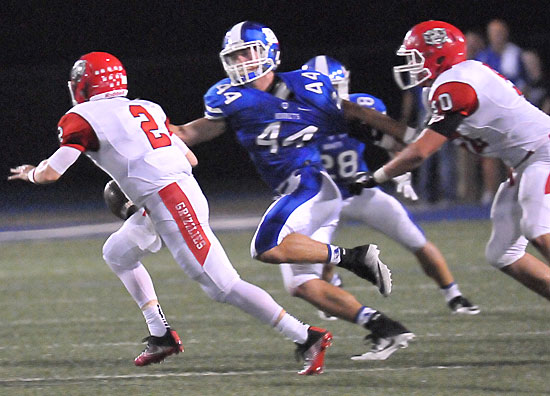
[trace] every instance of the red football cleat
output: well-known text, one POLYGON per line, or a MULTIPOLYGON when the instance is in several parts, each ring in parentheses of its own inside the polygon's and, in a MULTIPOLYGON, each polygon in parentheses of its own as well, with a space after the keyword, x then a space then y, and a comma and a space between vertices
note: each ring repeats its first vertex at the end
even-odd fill
POLYGON ((305 361, 303 370, 299 371, 298 374, 303 375, 311 375, 323 373, 324 365, 324 360, 326 349, 332 345, 332 334, 328 331, 321 328, 310 326, 308 330, 308 338, 304 344, 297 344, 297 348, 295 352, 297 359, 302 359, 305 361))
POLYGON ((164 336, 161 337, 149 336, 143 339, 143 342, 147 342, 147 346, 139 356, 135 358, 134 362, 136 366, 144 366, 155 363, 160 363, 167 357, 173 354, 177 354, 184 351, 182 343, 179 336, 175 330, 168 329, 164 336))

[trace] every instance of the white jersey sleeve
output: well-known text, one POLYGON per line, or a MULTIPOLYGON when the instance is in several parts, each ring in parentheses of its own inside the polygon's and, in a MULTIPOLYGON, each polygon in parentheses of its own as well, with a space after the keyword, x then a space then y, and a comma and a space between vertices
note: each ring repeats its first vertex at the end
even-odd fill
POLYGON ((520 163, 527 155, 548 141, 550 130, 550 117, 528 102, 513 84, 488 66, 476 61, 463 61, 441 74, 434 82, 429 95, 432 114, 428 127, 438 131, 437 126, 442 125, 445 118, 458 117, 455 135, 449 137, 459 139, 470 150, 484 156, 497 157, 501 159, 509 166, 513 167, 520 163))

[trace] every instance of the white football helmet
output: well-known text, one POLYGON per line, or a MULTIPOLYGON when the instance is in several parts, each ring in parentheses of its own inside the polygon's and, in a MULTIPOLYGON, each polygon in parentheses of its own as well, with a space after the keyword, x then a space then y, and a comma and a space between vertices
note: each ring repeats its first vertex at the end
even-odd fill
POLYGON ((306 62, 302 67, 303 70, 314 70, 327 75, 330 79, 339 96, 343 99, 349 99, 349 81, 350 73, 343 64, 333 58, 323 55, 319 55, 306 62))
POLYGON ((242 85, 255 80, 276 69, 280 62, 280 55, 278 39, 270 28, 257 22, 244 21, 235 25, 226 33, 223 44, 223 48, 220 54, 221 61, 224 68, 233 85, 242 85))

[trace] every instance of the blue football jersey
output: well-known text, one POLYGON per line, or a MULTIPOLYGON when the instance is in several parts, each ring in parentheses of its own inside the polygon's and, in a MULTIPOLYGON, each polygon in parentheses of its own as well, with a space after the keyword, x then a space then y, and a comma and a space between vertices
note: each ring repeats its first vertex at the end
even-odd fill
MULTIPOLYGON (((341 133, 328 136, 323 136, 319 141, 323 165, 326 170, 337 184, 344 198, 351 196, 346 186, 352 177, 358 172, 363 172, 369 170, 363 156, 363 152, 365 149, 365 144, 349 136, 346 129, 341 133)), ((365 107, 371 108, 384 113, 386 112, 386 107, 380 99, 368 94, 351 94, 349 100, 365 107)), ((376 133, 375 131, 370 133, 376 133)))
POLYGON ((290 72, 276 74, 276 81, 271 92, 265 92, 249 86, 231 86, 229 79, 223 79, 208 90, 204 97, 206 118, 213 119, 223 118, 235 132, 239 142, 248 152, 260 175, 272 189, 276 189, 293 171, 308 165, 322 167, 318 143, 320 137, 340 132, 345 129, 345 121, 338 97, 327 77, 318 72, 298 70, 290 72))

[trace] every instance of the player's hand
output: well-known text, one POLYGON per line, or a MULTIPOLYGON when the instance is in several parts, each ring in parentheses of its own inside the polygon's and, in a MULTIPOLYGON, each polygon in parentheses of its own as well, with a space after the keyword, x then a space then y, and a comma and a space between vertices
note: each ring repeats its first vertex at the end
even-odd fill
POLYGON ((130 201, 114 180, 110 180, 106 185, 104 189, 104 199, 111 212, 123 220, 127 219, 139 209, 131 200, 130 201))
POLYGON ((35 166, 26 164, 25 165, 21 165, 10 169, 11 174, 8 178, 8 180, 18 180, 29 181, 28 174, 31 170, 35 168, 35 166))
POLYGON ((348 186, 349 191, 354 195, 360 195, 364 188, 371 188, 377 186, 378 184, 374 179, 372 172, 358 172, 354 177, 352 181, 348 186))
POLYGON ((392 180, 396 183, 396 187, 397 193, 402 194, 405 198, 410 199, 414 201, 418 200, 418 197, 412 186, 411 182, 412 178, 411 171, 404 174, 393 178, 392 180))

